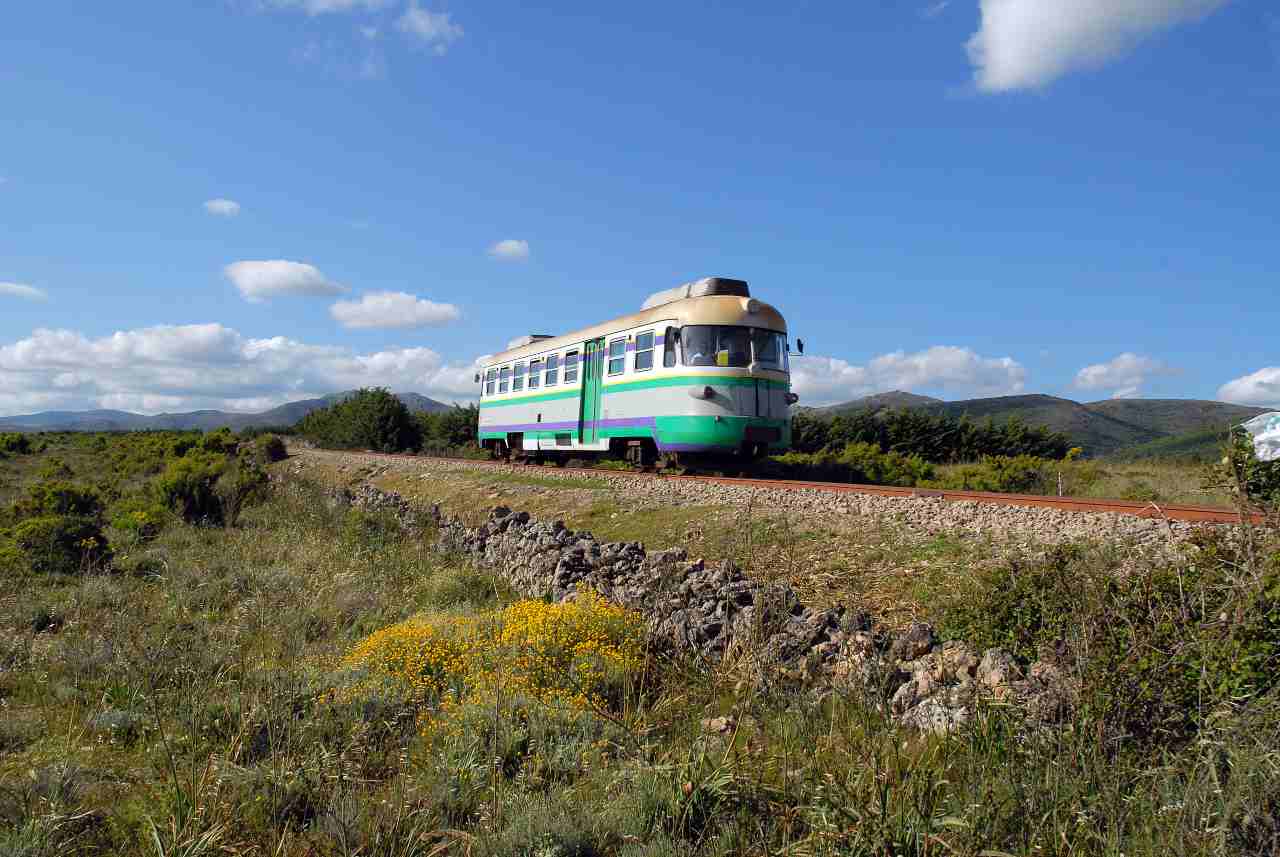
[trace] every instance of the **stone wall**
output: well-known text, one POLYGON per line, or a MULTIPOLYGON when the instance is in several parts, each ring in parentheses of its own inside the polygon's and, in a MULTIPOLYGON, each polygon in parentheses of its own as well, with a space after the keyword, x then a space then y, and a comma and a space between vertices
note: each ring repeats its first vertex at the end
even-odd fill
POLYGON ((336 501, 366 510, 391 512, 408 528, 435 525, 438 551, 463 557, 499 576, 524 597, 565 600, 585 586, 646 617, 652 644, 673 654, 745 670, 757 684, 861 693, 885 707, 899 723, 928 731, 945 731, 965 722, 983 699, 1022 705, 1030 719, 1048 723, 1070 715, 1076 696, 1074 684, 1061 669, 1047 662, 1035 662, 1025 673, 1009 654, 997 648, 979 654, 961 641, 939 642, 929 624, 917 624, 896 635, 877 632, 871 616, 842 606, 820 611, 803 605, 789 585, 751 579, 730 561, 708 564, 678 549, 649 553, 639 542, 601 543, 590 534, 497 506, 479 527, 471 527, 433 507, 422 513, 398 495, 366 485, 333 495, 336 501))

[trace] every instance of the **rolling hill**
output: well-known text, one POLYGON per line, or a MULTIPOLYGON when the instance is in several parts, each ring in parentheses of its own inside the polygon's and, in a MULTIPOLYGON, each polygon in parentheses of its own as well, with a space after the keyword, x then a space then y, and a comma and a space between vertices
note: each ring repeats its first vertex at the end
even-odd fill
POLYGON ((1031 425, 1043 425, 1065 434, 1092 458, 1120 453, 1125 449, 1198 432, 1221 430, 1267 410, 1212 401, 1175 399, 1116 399, 1087 403, 1041 394, 1009 396, 953 401, 934 400, 919 402, 898 398, 912 394, 890 393, 873 396, 816 410, 820 414, 831 415, 892 407, 904 407, 981 421, 989 418, 1000 423, 1014 416, 1031 425), (903 404, 883 404, 886 399, 903 404))
MULTIPOLYGON (((292 425, 313 411, 349 397, 355 391, 345 391, 322 397, 291 402, 260 413, 241 413, 206 410, 169 414, 143 415, 119 410, 54 411, 0 418, 0 430, 43 431, 125 431, 155 429, 182 430, 211 430, 224 426, 237 430, 254 427, 292 425)), ((417 393, 406 392, 394 394, 412 411, 434 412, 447 410, 450 406, 417 393)))

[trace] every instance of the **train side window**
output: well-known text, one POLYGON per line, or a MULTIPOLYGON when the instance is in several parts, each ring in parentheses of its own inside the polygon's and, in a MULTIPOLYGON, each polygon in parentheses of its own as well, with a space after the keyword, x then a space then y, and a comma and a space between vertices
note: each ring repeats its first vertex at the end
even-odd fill
POLYGON ((499 386, 498 391, 500 394, 509 392, 509 385, 512 371, 510 367, 502 367, 499 372, 499 386))
POLYGON ((636 335, 636 347, 634 363, 634 371, 644 371, 653 368, 654 346, 654 331, 647 331, 636 335))
POLYGON ((567 384, 577 383, 578 379, 579 352, 575 350, 567 353, 565 357, 564 370, 564 382, 567 384))
POLYGON ((545 381, 545 386, 551 386, 556 385, 558 381, 559 355, 553 354, 548 356, 546 360, 545 381))
POLYGON ((523 391, 526 371, 526 365, 523 363, 517 363, 515 366, 513 383, 512 387, 513 391, 523 391))
POLYGON ((625 367, 626 339, 616 339, 609 343, 608 350, 608 375, 623 374, 625 367))
POLYGON ((677 350, 679 339, 679 332, 677 328, 673 327, 667 327, 664 336, 664 343, 663 366, 668 369, 677 365, 677 350))
POLYGON ((490 396, 494 394, 495 390, 495 382, 497 374, 496 369, 489 369, 486 374, 485 391, 485 396, 490 396))
POLYGON ((543 360, 531 360, 529 366, 528 388, 531 390, 539 388, 541 379, 543 360))

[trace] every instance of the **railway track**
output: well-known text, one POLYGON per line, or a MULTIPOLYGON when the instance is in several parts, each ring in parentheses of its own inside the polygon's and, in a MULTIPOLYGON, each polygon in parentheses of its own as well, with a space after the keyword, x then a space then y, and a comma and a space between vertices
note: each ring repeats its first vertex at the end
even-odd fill
MULTIPOLYGON (((603 468, 557 467, 554 472, 618 476, 637 478, 682 480, 792 490, 813 490, 838 494, 846 493, 908 498, 934 498, 949 502, 975 502, 994 505, 1046 508, 1084 513, 1107 513, 1193 523, 1238 524, 1243 517, 1253 524, 1265 524, 1264 516, 1256 512, 1243 516, 1240 512, 1216 507, 1107 499, 1081 498, 955 490, 940 490, 813 481, 681 474, 665 474, 652 471, 626 471, 603 468)), ((537 467, 536 465, 483 460, 381 453, 364 450, 363 454, 381 458, 415 461, 429 460, 459 462, 510 470, 523 470, 537 467)))

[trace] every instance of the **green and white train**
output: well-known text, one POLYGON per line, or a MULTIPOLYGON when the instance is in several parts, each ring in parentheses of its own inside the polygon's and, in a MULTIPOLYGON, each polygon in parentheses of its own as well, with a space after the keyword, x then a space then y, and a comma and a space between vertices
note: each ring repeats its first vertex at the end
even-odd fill
POLYGON ((522 452, 530 457, 552 457, 613 451, 642 461, 661 453, 761 455, 790 447, 790 407, 798 398, 790 392, 789 351, 786 322, 775 308, 751 297, 746 281, 709 277, 649 297, 640 312, 560 336, 526 336, 511 342, 508 349, 487 359, 476 379, 481 385, 478 442, 500 457, 522 452))

